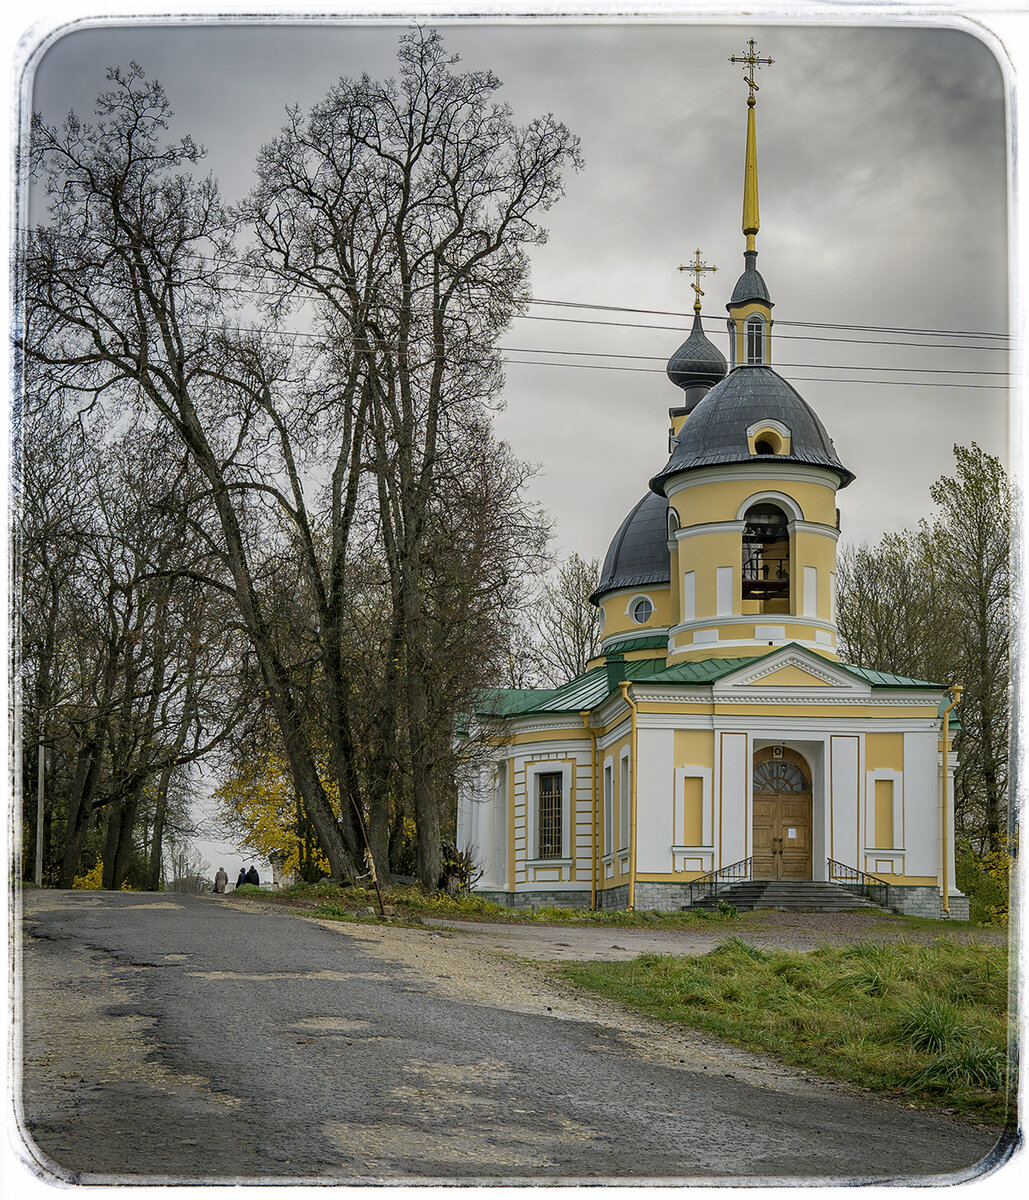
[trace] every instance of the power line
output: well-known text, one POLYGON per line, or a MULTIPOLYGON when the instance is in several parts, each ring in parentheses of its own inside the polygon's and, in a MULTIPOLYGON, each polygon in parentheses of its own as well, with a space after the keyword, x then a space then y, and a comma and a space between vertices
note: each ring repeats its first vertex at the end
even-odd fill
MULTIPOLYGON (((865 332, 895 333, 904 335, 953 336, 994 339, 1009 339, 1009 334, 961 330, 930 329, 909 327, 882 326, 791 321, 776 319, 776 324, 798 327, 844 330, 853 330, 865 332)), ((602 311, 627 312, 645 315, 671 316, 692 320, 691 314, 666 310, 653 310, 606 305, 598 305, 572 301, 563 301, 535 298, 529 301, 534 304, 602 311)))
MULTIPOLYGON (((953 343, 948 344, 899 341, 865 338, 829 337, 807 334, 792 334, 778 332, 772 335, 777 341, 782 339, 827 342, 849 345, 877 345, 929 349, 968 351, 996 351, 1007 352, 1009 346, 981 345, 963 346, 953 343)), ((516 314, 514 319, 574 324, 610 328, 639 329, 677 333, 681 336, 686 331, 680 326, 673 326, 628 322, 592 320, 588 318, 571 318, 528 314, 516 314)), ((772 324, 777 325, 790 323, 777 320, 772 324)), ((832 327, 844 330, 847 326, 832 327)))
MULTIPOLYGON (((857 366, 837 364, 828 364, 783 363, 775 366, 791 369, 823 369, 857 371, 867 370, 900 372, 922 374, 965 374, 1008 377, 1010 373, 1006 371, 987 371, 975 369, 925 368, 911 367, 879 367, 868 364, 857 366)), ((665 361, 662 356, 608 353, 607 352, 563 350, 498 346, 498 350, 509 353, 541 353, 607 358, 614 358, 658 362, 665 361)))
MULTIPOLYGON (((1006 385, 998 384, 951 383, 934 381, 923 383, 908 380, 898 381, 847 378, 837 379, 813 376, 797 377, 797 383, 822 382, 834 384, 866 384, 891 387, 974 388, 989 390, 1008 390, 1006 385)), ((553 362, 538 360, 505 359, 504 362, 510 365, 534 365, 538 366, 642 373, 665 374, 660 368, 618 366, 610 364, 600 364, 553 362)))
MULTIPOLYGON (((773 325, 788 327, 876 333, 924 337, 941 336, 1009 342, 1011 334, 982 331, 798 321, 776 318, 773 325)), ((531 297, 529 304, 595 311, 674 317, 691 323, 694 314, 675 310, 654 310, 634 307, 593 304, 584 302, 531 297)), ((207 267, 212 267, 231 279, 250 280, 254 276, 234 269, 234 260, 210 257, 194 265, 198 272, 207 267)), ((680 327, 658 326, 626 322, 596 322, 580 319, 577 323, 617 327, 680 331, 680 327)), ((534 314, 514 314, 515 319, 571 321, 576 319, 547 317, 534 314)), ((233 288, 237 294, 269 298, 269 293, 251 289, 233 288)), ((283 279, 281 270, 264 266, 259 272, 275 279, 283 279)), ((867 344, 924 346, 922 343, 882 342, 870 340, 867 344)), ((865 339, 811 338, 815 340, 861 342, 865 339)), ((811 337, 807 335, 779 334, 780 337, 811 337)), ((1003 349, 997 346, 984 346, 979 349, 1003 349)), ((100 244, 100 239, 87 239, 100 244)), ((923 347, 945 349, 950 347, 923 347)))

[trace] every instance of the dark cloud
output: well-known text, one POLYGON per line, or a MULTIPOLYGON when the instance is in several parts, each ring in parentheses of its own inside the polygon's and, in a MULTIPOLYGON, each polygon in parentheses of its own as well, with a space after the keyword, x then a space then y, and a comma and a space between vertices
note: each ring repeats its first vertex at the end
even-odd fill
MULTIPOLYGON (((931 27, 745 26, 640 23, 454 23, 444 32, 466 69, 492 68, 505 84, 503 95, 521 121, 550 110, 581 136, 587 164, 550 215, 550 240, 534 254, 533 292, 538 297, 683 313, 681 318, 562 311, 565 316, 680 326, 667 332, 517 320, 505 345, 650 356, 634 372, 509 364, 500 430, 522 456, 543 466, 535 491, 555 515, 561 548, 602 555, 613 530, 665 459, 667 410, 678 396, 663 374, 663 361, 681 342, 693 296, 678 267, 698 245, 719 270, 704 281, 710 334, 724 347, 724 304, 742 264, 741 205, 746 90, 740 70, 726 61, 753 35, 776 65, 759 73, 760 265, 776 302, 777 333, 802 333, 785 321, 997 331, 1007 329, 1006 144, 1003 77, 991 50, 965 31, 931 27)), ((199 25, 181 20, 172 25, 109 26, 66 34, 44 55, 33 80, 33 104, 53 114, 89 109, 107 66, 134 59, 166 85, 181 124, 208 147, 208 166, 232 199, 249 187, 255 152, 280 126, 286 104, 315 102, 340 74, 392 72, 397 25, 199 25)), ((841 496, 845 535, 861 540, 913 523, 929 510, 928 485, 951 466, 950 446, 976 440, 993 452, 1005 451, 1006 392, 943 387, 974 376, 881 373, 870 368, 888 365, 940 370, 1006 369, 1006 355, 795 340, 783 337, 776 344, 777 363, 819 413, 858 480, 841 496), (882 384, 842 382, 855 374, 882 384)))

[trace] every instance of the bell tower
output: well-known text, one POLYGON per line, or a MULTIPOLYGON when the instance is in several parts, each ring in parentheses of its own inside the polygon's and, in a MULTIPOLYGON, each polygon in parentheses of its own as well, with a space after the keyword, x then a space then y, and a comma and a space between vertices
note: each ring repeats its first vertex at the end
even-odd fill
POLYGON ((748 90, 742 231, 745 237, 744 266, 727 306, 729 338, 728 375, 708 386, 686 410, 672 410, 673 434, 669 462, 651 482, 652 491, 668 499, 671 595, 676 603, 668 638, 668 662, 765 654, 770 647, 795 642, 830 658, 836 658, 836 599, 837 490, 850 483, 854 475, 842 465, 820 420, 795 389, 772 368, 772 299, 757 266, 756 236, 759 231, 755 71, 774 61, 760 56, 751 38, 748 53, 729 60, 744 65, 748 90))

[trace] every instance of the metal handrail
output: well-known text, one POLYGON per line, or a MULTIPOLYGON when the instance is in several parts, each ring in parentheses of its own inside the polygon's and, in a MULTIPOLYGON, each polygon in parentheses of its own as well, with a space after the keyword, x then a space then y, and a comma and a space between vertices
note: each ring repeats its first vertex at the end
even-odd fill
POLYGON ((749 857, 708 873, 689 882, 689 907, 695 904, 695 893, 700 898, 716 895, 720 888, 751 880, 753 859, 749 857))
POLYGON ((889 908, 889 892, 890 886, 888 882, 854 867, 829 858, 827 862, 830 881, 835 882, 870 899, 884 907, 889 908))

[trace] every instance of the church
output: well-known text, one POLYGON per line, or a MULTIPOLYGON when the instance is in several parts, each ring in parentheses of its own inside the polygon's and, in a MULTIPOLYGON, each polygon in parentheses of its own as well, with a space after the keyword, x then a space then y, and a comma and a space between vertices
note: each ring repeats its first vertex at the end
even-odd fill
POLYGON ((748 97, 743 206, 744 266, 728 301, 728 359, 706 338, 701 321, 701 275, 709 269, 696 251, 693 331, 668 361, 667 375, 679 393, 670 409, 669 456, 613 537, 592 599, 602 614, 600 653, 582 675, 555 689, 499 689, 485 694, 467 732, 484 751, 459 792, 458 841, 481 870, 474 892, 499 903, 671 911, 720 898, 815 908, 848 906, 860 893, 901 912, 936 918, 967 918, 968 901, 954 886, 953 757, 950 747, 960 689, 853 666, 840 660, 836 622, 836 554, 840 528, 838 494, 854 479, 815 412, 775 368, 771 293, 757 266, 758 192, 754 70, 763 63, 751 39, 748 54, 730 59, 745 64, 748 97))

